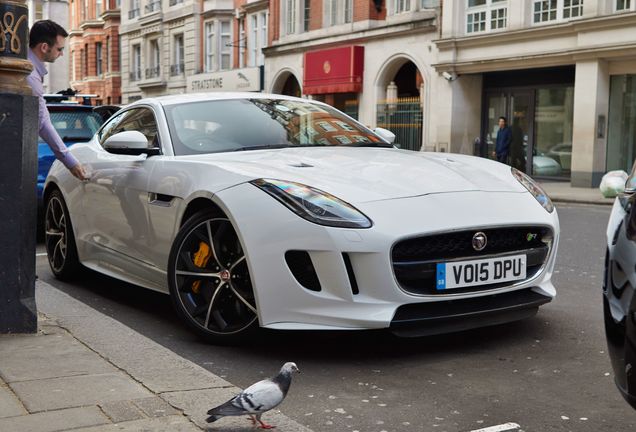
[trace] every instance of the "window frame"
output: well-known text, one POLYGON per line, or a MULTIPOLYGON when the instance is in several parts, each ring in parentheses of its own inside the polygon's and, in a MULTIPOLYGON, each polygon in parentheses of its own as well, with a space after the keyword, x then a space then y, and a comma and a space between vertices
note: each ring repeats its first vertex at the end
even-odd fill
MULTIPOLYGON (((539 26, 565 22, 582 18, 584 10, 584 0, 533 0, 531 4, 530 20, 531 26, 539 26), (546 13, 542 9, 537 12, 536 9, 536 5, 544 2, 556 2, 555 11, 555 17, 545 20, 535 21, 536 16, 546 13), (579 11, 577 16, 571 16, 571 11, 575 10, 575 8, 579 11), (565 11, 570 10, 570 16, 565 17, 565 11), (570 6, 565 6, 565 2, 570 2, 570 6), (574 6, 571 2, 578 2, 578 4, 574 6)), ((549 9, 546 11, 550 11, 553 9, 549 9)))
POLYGON ((631 12, 636 11, 636 0, 613 0, 613 5, 612 5, 614 14, 615 13, 620 13, 631 12), (628 3, 628 5, 620 9, 619 10, 618 6, 619 1, 621 1, 624 3, 628 3))
POLYGON ((204 25, 204 72, 214 72, 227 70, 231 70, 233 66, 234 53, 231 44, 233 36, 233 23, 231 17, 218 17, 214 19, 206 21, 204 25), (224 69, 223 62, 226 57, 228 66, 224 69), (227 32, 223 31, 223 24, 227 24, 227 32))
POLYGON ((508 28, 508 20, 509 0, 484 0, 484 4, 472 6, 470 6, 470 0, 465 0, 464 29, 464 34, 469 35, 473 35, 490 33, 504 31, 508 28), (503 26, 493 26, 493 22, 498 22, 503 20, 503 26), (475 29, 475 25, 481 26, 483 23, 483 28, 475 29), (503 17, 499 15, 494 14, 503 11, 503 17), (474 16, 479 16, 480 20, 476 21, 474 16), (472 17, 470 21, 468 19, 472 17), (473 28, 471 31, 471 25, 473 28))

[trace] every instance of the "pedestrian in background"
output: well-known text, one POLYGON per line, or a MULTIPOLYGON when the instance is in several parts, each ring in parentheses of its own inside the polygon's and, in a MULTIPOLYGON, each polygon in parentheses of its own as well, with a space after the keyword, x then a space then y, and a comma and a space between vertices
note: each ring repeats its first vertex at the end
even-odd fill
POLYGON ((499 127, 496 138, 496 144, 494 156, 495 156, 498 162, 507 163, 510 150, 510 146, 512 141, 512 134, 511 130, 507 125, 507 119, 503 116, 499 118, 498 123, 499 127))
POLYGON ((49 146, 55 155, 75 177, 81 180, 86 180, 87 176, 83 167, 75 157, 71 154, 52 124, 43 94, 44 93, 43 82, 44 77, 48 72, 45 66, 45 62, 53 63, 59 57, 63 55, 65 40, 68 34, 60 25, 50 20, 42 20, 34 23, 30 31, 28 58, 33 65, 33 72, 26 78, 33 91, 33 95, 39 98, 39 135, 49 146))

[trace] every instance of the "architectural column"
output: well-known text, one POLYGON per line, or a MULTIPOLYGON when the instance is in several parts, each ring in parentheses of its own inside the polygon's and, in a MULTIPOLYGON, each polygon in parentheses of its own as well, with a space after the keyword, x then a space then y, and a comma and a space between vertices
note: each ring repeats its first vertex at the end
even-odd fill
POLYGON ((598 187, 605 170, 605 153, 607 142, 607 127, 609 96, 609 74, 607 61, 595 59, 576 62, 574 98, 572 163, 571 184, 575 187, 598 187))

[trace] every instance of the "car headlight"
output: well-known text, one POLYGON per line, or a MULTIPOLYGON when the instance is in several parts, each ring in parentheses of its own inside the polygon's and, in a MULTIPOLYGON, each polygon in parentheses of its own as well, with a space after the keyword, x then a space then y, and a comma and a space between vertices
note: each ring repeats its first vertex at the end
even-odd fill
POLYGON ((322 225, 347 228, 368 228, 372 226, 371 220, 351 205, 330 194, 309 186, 294 182, 270 179, 259 179, 250 182, 282 203, 292 211, 307 220, 322 225))
POLYGON ((554 209, 553 203, 547 194, 540 185, 529 176, 522 172, 514 168, 511 168, 512 175, 527 189, 542 206, 544 209, 550 213, 552 213, 554 209))

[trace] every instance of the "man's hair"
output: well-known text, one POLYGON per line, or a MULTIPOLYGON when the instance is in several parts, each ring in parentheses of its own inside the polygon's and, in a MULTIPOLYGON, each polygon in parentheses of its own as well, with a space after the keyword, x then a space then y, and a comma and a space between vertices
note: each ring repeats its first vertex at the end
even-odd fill
POLYGON ((29 47, 33 48, 40 43, 46 43, 50 46, 54 46, 56 42, 57 36, 67 37, 69 35, 63 27, 51 20, 41 20, 34 23, 29 34, 29 47))
POLYGON ((503 116, 501 116, 500 115, 499 120, 502 120, 507 123, 507 118, 503 116))

